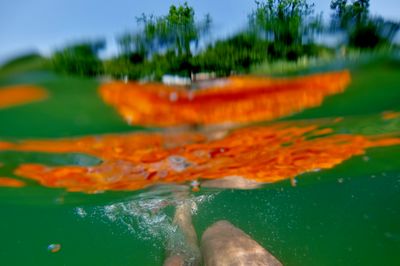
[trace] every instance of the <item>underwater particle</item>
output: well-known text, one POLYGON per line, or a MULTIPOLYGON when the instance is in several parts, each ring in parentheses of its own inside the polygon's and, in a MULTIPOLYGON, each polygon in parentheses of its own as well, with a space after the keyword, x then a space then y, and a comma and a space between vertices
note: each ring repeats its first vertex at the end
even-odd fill
POLYGON ((333 122, 334 123, 338 123, 342 121, 343 121, 343 117, 338 117, 334 119, 333 122))
POLYGON ((64 204, 65 200, 64 196, 62 195, 58 197, 53 201, 57 204, 64 204))
POLYGON ((344 178, 340 178, 336 181, 338 181, 338 183, 343 183, 344 182, 344 178))
POLYGON ((367 156, 364 156, 362 157, 363 161, 367 162, 371 159, 367 156))
POLYGON ((82 208, 81 207, 77 207, 75 210, 75 213, 82 218, 86 217, 87 216, 87 212, 82 208))
POLYGON ((52 253, 56 253, 60 251, 61 249, 61 244, 60 244, 52 243, 54 244, 50 244, 47 248, 48 251, 52 253))
POLYGON ((200 190, 200 182, 197 180, 193 180, 190 184, 190 185, 192 192, 199 192, 200 190))
POLYGON ((296 178, 290 178, 290 183, 292 187, 296 187, 298 182, 296 178))
POLYGON ((395 234, 391 232, 385 232, 384 235, 385 237, 391 240, 398 241, 400 240, 398 235, 395 234))

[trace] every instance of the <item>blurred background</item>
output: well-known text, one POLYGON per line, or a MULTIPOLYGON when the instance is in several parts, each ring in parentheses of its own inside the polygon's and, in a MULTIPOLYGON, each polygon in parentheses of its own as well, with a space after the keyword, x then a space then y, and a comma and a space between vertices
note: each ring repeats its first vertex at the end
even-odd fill
POLYGON ((398 32, 399 27, 398 4, 395 0, 371 1, 366 0, 352 1, 337 0, 333 1, 326 0, 260 1, 247 0, 241 1, 163 1, 159 0, 139 1, 118 0, 113 2, 105 1, 56 1, 43 0, 33 2, 25 1, 1 2, 0 7, 0 37, 2 41, 0 45, 0 64, 5 65, 17 57, 44 57, 49 66, 60 72, 89 76, 100 75, 118 78, 161 80, 163 75, 168 74, 191 77, 196 73, 213 73, 219 76, 225 76, 234 73, 247 73, 261 68, 266 70, 271 68, 271 63, 281 61, 301 62, 348 54, 353 51, 398 48, 400 38, 398 32), (220 57, 225 59, 222 63, 220 57))

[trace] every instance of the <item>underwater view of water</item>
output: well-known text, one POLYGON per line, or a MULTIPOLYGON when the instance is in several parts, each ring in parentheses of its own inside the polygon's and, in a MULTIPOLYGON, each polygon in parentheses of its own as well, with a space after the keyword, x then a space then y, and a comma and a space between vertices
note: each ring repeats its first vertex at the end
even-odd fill
MULTIPOLYGON (((47 90, 43 95, 33 89, 34 101, 27 103, 10 93, 0 99, 0 249, 1 265, 162 265, 171 249, 191 257, 184 234, 174 221, 174 213, 179 206, 188 206, 195 231, 199 240, 207 228, 217 221, 226 220, 242 230, 286 265, 400 265, 400 113, 400 61, 386 57, 357 64, 346 62, 311 70, 304 74, 349 69, 350 82, 343 90, 321 96, 321 103, 302 94, 295 99, 296 104, 304 100, 308 105, 287 109, 291 102, 274 94, 265 97, 266 105, 274 97, 284 102, 270 108, 282 112, 263 120, 258 119, 268 108, 264 105, 255 111, 251 109, 243 117, 254 117, 253 121, 210 126, 195 126, 162 128, 164 125, 149 126, 144 119, 139 123, 125 121, 140 117, 136 112, 150 95, 143 95, 119 109, 109 100, 105 102, 98 90, 102 85, 98 80, 58 75, 48 71, 19 72, 0 76, 0 93, 17 86, 33 86, 47 90), (230 184, 213 182, 227 176, 242 176, 258 183, 243 188, 230 184), (8 103, 15 98, 22 103, 12 105, 8 103), (143 181, 138 181, 138 176, 143 176, 143 181)), ((167 109, 169 113, 155 113, 153 123, 161 116, 164 124, 174 123, 192 111, 190 104, 172 98, 172 103, 180 103, 179 109, 167 109)), ((222 111, 192 118, 207 122, 232 111, 220 99, 222 111)), ((253 101, 263 98, 256 94, 240 96, 253 101)), ((154 112, 165 108, 160 101, 154 112)))

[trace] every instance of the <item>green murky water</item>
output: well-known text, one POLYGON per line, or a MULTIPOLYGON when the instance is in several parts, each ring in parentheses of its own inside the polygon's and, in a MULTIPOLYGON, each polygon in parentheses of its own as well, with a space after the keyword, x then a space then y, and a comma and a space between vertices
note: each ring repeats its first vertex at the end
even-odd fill
MULTIPOLYGON (((198 193, 194 193, 187 199, 196 203, 193 220, 198 237, 215 221, 226 219, 250 235, 277 257, 286 265, 400 265, 400 146, 369 149, 365 155, 353 157, 332 169, 305 174, 297 178, 297 187, 292 187, 288 180, 253 190, 229 190, 203 189, 198 193)), ((161 265, 165 257, 166 242, 171 239, 180 240, 172 224, 175 200, 169 192, 170 188, 149 189, 135 192, 112 192, 90 195, 78 193, 68 193, 61 189, 44 188, 32 181, 28 181, 28 186, 21 188, 0 188, 0 251, 1 265, 161 265), (61 244, 61 250, 56 253, 48 252, 48 246, 52 244, 61 244), (166 207, 159 209, 163 202, 167 202, 166 207)), ((21 84, 38 84, 50 90, 51 98, 46 101, 0 110, 0 139, 7 140, 66 137, 116 132, 129 132, 142 128, 127 126, 114 110, 104 104, 96 93, 99 83, 92 80, 60 76, 44 71, 19 73, 0 77, 0 85, 21 84)), ((285 119, 290 120, 310 120, 343 116, 344 120, 333 128, 340 133, 382 134, 400 134, 400 118, 382 121, 380 112, 388 110, 400 111, 400 62, 393 60, 385 60, 352 67, 352 83, 345 93, 328 98, 321 107, 310 109, 285 119)), ((97 159, 80 154, 61 154, 0 152, 0 161, 5 164, 0 169, 0 176, 17 177, 12 172, 20 162, 37 162, 52 165, 74 164, 85 165, 97 164, 97 159)))

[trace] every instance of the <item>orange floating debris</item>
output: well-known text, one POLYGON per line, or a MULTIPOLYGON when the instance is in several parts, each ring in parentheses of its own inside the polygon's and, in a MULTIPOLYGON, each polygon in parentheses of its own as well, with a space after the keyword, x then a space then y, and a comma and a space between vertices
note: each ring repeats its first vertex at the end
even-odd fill
POLYGON ((67 140, 27 141, 12 145, 5 149, 29 151, 58 152, 78 152, 92 154, 104 160, 98 165, 88 167, 82 166, 68 166, 50 167, 38 164, 23 164, 14 172, 19 175, 36 180, 44 186, 65 188, 70 191, 78 191, 91 193, 109 190, 136 190, 160 183, 178 183, 206 179, 217 179, 232 176, 238 176, 258 182, 268 183, 296 177, 307 172, 331 168, 353 156, 363 154, 367 148, 400 144, 400 138, 338 134, 327 128, 322 129, 315 125, 300 125, 285 123, 271 126, 238 129, 219 139, 210 139, 197 133, 175 134, 168 135, 151 133, 147 134, 113 135, 80 138, 67 140))
POLYGON ((0 177, 0 187, 21 187, 25 186, 25 183, 19 180, 11 178, 5 177, 0 177))
POLYGON ((400 112, 388 111, 387 112, 383 112, 382 114, 382 118, 385 120, 395 119, 396 118, 400 117, 400 112))
POLYGON ((45 89, 36 86, 30 85, 19 85, 17 86, 13 86, 0 88, 0 108, 6 108, 11 107, 16 105, 20 105, 28 103, 45 99, 49 95, 45 89))
POLYGON ((168 126, 183 124, 215 124, 227 122, 240 122, 264 121, 286 116, 310 107, 320 106, 325 96, 343 92, 350 81, 350 75, 348 71, 341 71, 294 78, 268 78, 240 76, 236 77, 230 77, 215 84, 214 86, 200 89, 188 90, 182 87, 176 87, 152 83, 130 83, 114 82, 103 85, 100 89, 100 93, 105 102, 115 107, 122 116, 130 123, 145 125, 168 126))

